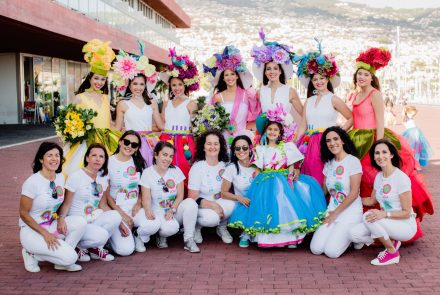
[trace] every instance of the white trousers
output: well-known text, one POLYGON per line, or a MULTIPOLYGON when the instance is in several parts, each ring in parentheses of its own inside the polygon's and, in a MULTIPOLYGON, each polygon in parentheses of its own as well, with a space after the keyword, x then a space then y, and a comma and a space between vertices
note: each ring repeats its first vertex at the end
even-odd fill
POLYGON ((362 221, 362 216, 360 212, 358 218, 354 218, 350 220, 342 220, 340 221, 336 220, 329 225, 328 224, 324 224, 319 227, 314 234, 310 246, 311 252, 316 255, 324 254, 330 258, 337 258, 341 256, 346 250, 349 246, 352 241, 351 239, 350 230, 352 227, 358 224, 362 221))
POLYGON ((115 210, 110 210, 101 213, 93 222, 87 224, 85 232, 80 242, 79 243, 79 247, 84 249, 91 248, 100 248, 104 246, 112 235, 119 232, 118 228, 122 220, 120 214, 115 210))
MULTIPOLYGON (((75 263, 78 257, 75 248, 85 232, 86 228, 86 222, 84 218, 80 216, 67 216, 65 220, 67 228, 67 236, 59 235, 58 240, 60 244, 56 250, 49 250, 49 249, 42 235, 41 235, 28 226, 21 227, 20 232, 20 241, 24 249, 30 253, 35 255, 37 260, 42 261, 47 261, 54 264, 67 266, 75 263)), ((47 230, 51 233, 57 233, 57 221, 55 220, 49 227, 47 230)))
MULTIPOLYGON (((144 209, 141 208, 137 214, 133 218, 134 227, 137 227, 137 232, 141 240, 145 243, 150 240, 150 236, 154 234, 159 230, 160 224, 159 220, 147 220, 144 209)), ((133 235, 131 231, 127 237, 122 236, 119 229, 110 237, 110 243, 113 249, 118 255, 123 256, 127 256, 133 253, 135 249, 135 244, 133 235)), ((131 216, 131 212, 125 212, 128 214, 131 216)))
POLYGON ((351 239, 356 243, 363 243, 369 245, 373 243, 374 239, 382 237, 386 240, 391 239, 401 241, 406 241, 411 239, 415 235, 417 230, 417 226, 416 221, 414 217, 407 219, 402 220, 394 219, 390 219, 384 218, 372 223, 369 222, 365 219, 369 212, 364 213, 362 222, 353 227, 350 231, 351 239))
POLYGON ((197 224, 202 227, 214 227, 219 225, 222 226, 226 226, 229 218, 234 210, 236 203, 235 201, 223 199, 221 198, 214 201, 221 206, 224 212, 224 216, 221 220, 219 216, 214 210, 203 208, 199 209, 198 212, 197 224))

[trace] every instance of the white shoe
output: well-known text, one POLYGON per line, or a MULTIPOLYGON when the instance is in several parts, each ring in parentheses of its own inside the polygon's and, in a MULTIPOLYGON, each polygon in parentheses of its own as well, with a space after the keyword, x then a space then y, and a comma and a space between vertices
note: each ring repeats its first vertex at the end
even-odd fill
POLYGON ((77 253, 78 257, 78 261, 81 262, 89 262, 91 259, 89 255, 89 253, 87 249, 82 249, 78 247, 75 248, 75 249, 77 253))
POLYGON ((365 243, 353 243, 353 245, 354 249, 359 250, 363 248, 364 244, 365 243))
POLYGON ((28 272, 38 272, 40 271, 40 267, 38 265, 38 261, 33 254, 30 253, 23 248, 22 250, 22 254, 25 268, 28 272))
POLYGON ((135 244, 135 248, 136 252, 145 252, 146 250, 145 244, 144 243, 140 237, 135 234, 134 236, 135 244))
POLYGON ((104 261, 112 261, 114 260, 114 256, 109 253, 108 250, 107 250, 103 248, 91 248, 90 250, 89 248, 90 257, 93 259, 104 261))
POLYGON ((233 242, 233 238, 232 237, 228 231, 226 227, 227 226, 217 226, 216 231, 217 235, 221 238, 223 242, 228 244, 233 242))
POLYGON ((76 264, 72 264, 67 266, 59 265, 54 265, 54 269, 58 270, 62 270, 71 272, 80 271, 82 270, 82 267, 80 265, 76 264))
POLYGON ((298 245, 296 244, 289 244, 287 247, 287 248, 294 249, 298 248, 298 245))
POLYGON ((202 243, 203 242, 203 238, 201 232, 201 228, 200 226, 196 226, 195 228, 194 237, 194 242, 198 244, 202 243))
POLYGON ((191 253, 200 253, 200 250, 196 243, 195 243, 193 239, 190 239, 184 242, 184 249, 190 252, 191 253))
POLYGON ((156 243, 158 248, 162 249, 164 248, 168 248, 167 239, 168 238, 164 237, 158 235, 156 238, 156 243))

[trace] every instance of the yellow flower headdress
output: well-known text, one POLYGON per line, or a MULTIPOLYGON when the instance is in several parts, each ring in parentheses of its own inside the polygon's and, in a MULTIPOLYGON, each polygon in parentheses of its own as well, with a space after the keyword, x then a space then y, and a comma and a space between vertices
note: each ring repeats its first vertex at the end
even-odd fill
POLYGON ((90 71, 96 74, 106 76, 111 67, 111 63, 115 58, 115 54, 111 47, 109 46, 110 42, 104 42, 98 39, 92 39, 83 47, 82 52, 84 52, 84 60, 91 65, 90 71))

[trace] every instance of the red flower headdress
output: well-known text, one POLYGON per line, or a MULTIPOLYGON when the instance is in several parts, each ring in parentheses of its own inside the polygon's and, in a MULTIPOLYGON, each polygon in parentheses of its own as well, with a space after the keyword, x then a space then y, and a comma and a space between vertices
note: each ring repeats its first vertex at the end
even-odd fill
POLYGON ((391 55, 390 51, 384 48, 369 48, 369 49, 361 53, 356 60, 356 67, 364 69, 374 74, 379 69, 386 66, 389 62, 391 58, 391 55))

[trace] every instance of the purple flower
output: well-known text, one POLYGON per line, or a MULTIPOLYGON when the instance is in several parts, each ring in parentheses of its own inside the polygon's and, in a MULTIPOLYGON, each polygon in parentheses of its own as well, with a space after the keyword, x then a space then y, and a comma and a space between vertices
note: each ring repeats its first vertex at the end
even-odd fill
POLYGON ((283 49, 282 48, 278 48, 278 49, 274 51, 272 55, 273 61, 279 64, 281 64, 289 60, 289 56, 287 52, 283 49))

